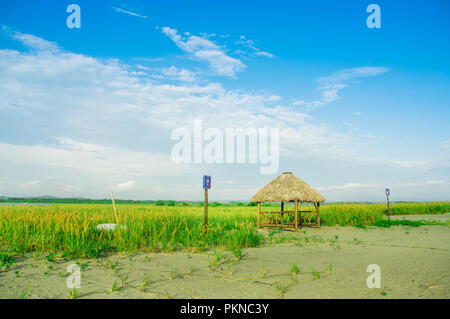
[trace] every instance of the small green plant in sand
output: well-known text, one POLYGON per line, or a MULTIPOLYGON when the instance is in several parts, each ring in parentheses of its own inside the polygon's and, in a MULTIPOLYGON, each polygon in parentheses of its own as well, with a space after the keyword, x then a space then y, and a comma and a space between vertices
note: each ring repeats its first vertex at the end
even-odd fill
POLYGON ((122 289, 125 285, 127 283, 129 274, 125 274, 124 276, 120 276, 117 278, 115 280, 112 286, 111 291, 112 292, 118 291, 122 289))
POLYGON ((290 271, 290 273, 296 275, 300 272, 300 270, 297 263, 295 263, 291 266, 290 271))
POLYGON ((260 279, 262 279, 267 278, 268 274, 268 272, 263 268, 261 268, 260 273, 260 279))
POLYGON ((195 272, 196 270, 197 272, 197 268, 193 267, 190 267, 188 271, 187 270, 186 274, 191 274, 195 272))
POLYGON ((119 283, 119 278, 116 278, 111 288, 111 292, 115 292, 120 290, 122 288, 120 284, 119 283))
POLYGON ((13 256, 9 253, 5 252, 0 252, 0 268, 6 267, 4 268, 8 269, 12 266, 11 265, 15 263, 15 260, 13 256))
POLYGON ((165 298, 168 299, 173 299, 173 296, 167 291, 165 294, 165 298))
POLYGON ((52 252, 48 252, 50 253, 46 256, 45 255, 46 260, 50 263, 55 263, 56 261, 56 254, 52 252))
POLYGON ((16 293, 14 297, 14 299, 27 299, 29 295, 29 294, 28 290, 25 290, 23 291, 19 294, 16 293))
POLYGON ((311 268, 311 272, 313 276, 314 280, 315 280, 320 278, 320 272, 316 270, 313 268, 311 268))
POLYGON ((20 274, 18 270, 14 272, 16 278, 20 278, 20 274))
POLYGON ((89 262, 88 261, 83 263, 81 263, 77 261, 76 263, 80 268, 81 271, 84 271, 87 267, 89 264, 89 262))
POLYGON ((44 272, 44 275, 48 275, 54 270, 53 265, 46 265, 47 267, 47 271, 44 272))
POLYGON ((274 235, 279 232, 275 231, 277 230, 270 230, 268 235, 269 241, 269 245, 270 247, 273 243, 274 235))
POLYGON ((233 266, 234 265, 230 262, 227 262, 226 265, 227 270, 226 272, 228 276, 228 277, 232 278, 234 273, 233 266))
POLYGON ((327 269, 327 274, 331 274, 332 270, 332 264, 330 264, 327 269))
POLYGON ((216 252, 212 259, 209 260, 209 267, 211 271, 213 271, 223 263, 226 259, 226 255, 219 251, 220 252, 216 252))
POLYGON ((233 256, 234 255, 236 263, 237 262, 242 261, 244 257, 242 249, 233 249, 232 252, 233 256))
POLYGON ((79 289, 75 287, 73 288, 69 291, 69 295, 68 297, 69 299, 73 299, 77 298, 77 297, 79 294, 79 289))
POLYGON ((281 283, 277 281, 276 281, 272 284, 273 286, 282 297, 288 290, 289 288, 289 286, 283 283, 281 283))
POLYGON ((119 276, 120 278, 120 274, 119 269, 115 268, 113 271, 113 276, 118 278, 119 276))
POLYGON ((70 274, 69 272, 65 272, 59 271, 58 274, 59 277, 63 278, 69 276, 70 274))
POLYGON ((118 261, 113 261, 111 258, 107 260, 106 263, 106 267, 111 268, 109 269, 114 270, 116 269, 118 265, 118 261))
POLYGON ((171 280, 178 278, 178 276, 176 272, 172 270, 171 269, 168 279, 171 280))
POLYGON ((150 284, 150 280, 148 276, 146 275, 145 274, 141 282, 141 284, 139 290, 139 291, 144 292, 148 288, 150 284))
POLYGON ((381 294, 382 296, 386 296, 387 294, 387 292, 386 291, 382 291, 381 294))
POLYGON ((129 276, 128 272, 127 274, 123 275, 125 276, 120 277, 122 286, 124 286, 128 280, 129 276))

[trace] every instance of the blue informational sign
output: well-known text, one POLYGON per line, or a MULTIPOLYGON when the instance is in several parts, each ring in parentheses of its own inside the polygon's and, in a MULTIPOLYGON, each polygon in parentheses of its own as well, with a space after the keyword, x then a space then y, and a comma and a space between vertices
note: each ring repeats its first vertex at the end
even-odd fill
POLYGON ((388 188, 385 189, 386 196, 390 196, 390 189, 388 188))
POLYGON ((211 187, 211 176, 204 175, 203 178, 203 189, 210 189, 211 187))

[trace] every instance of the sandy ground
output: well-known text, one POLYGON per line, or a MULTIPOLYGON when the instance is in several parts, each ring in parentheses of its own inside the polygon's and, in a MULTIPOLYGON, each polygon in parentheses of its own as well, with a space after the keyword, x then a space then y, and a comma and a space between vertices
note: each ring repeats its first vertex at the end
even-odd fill
MULTIPOLYGON (((338 227, 306 228, 297 233, 282 232, 274 236, 273 242, 262 247, 245 249, 243 259, 238 261, 230 252, 224 251, 225 259, 212 270, 210 266, 218 251, 195 253, 180 252, 167 254, 161 253, 115 254, 98 259, 78 260, 78 264, 82 266, 81 287, 76 298, 375 298, 450 298, 450 228, 446 226, 396 226, 389 228, 370 228, 338 227), (365 270, 370 263, 381 266, 381 288, 367 288, 366 279, 370 274, 365 270), (291 267, 295 262, 300 269, 296 277, 290 274, 291 267), (145 289, 140 288, 144 277, 148 276, 150 283, 145 289), (111 288, 116 280, 118 289, 112 292, 111 288), (313 271, 319 271, 320 278, 314 278, 313 271)), ((18 261, 11 268, 0 273, 0 298, 68 298, 70 290, 66 284, 68 278, 65 274, 67 267, 75 262, 59 259, 51 265, 43 256, 29 256, 18 261)), ((448 221, 450 214, 443 215, 397 216, 394 219, 429 219, 448 221)))

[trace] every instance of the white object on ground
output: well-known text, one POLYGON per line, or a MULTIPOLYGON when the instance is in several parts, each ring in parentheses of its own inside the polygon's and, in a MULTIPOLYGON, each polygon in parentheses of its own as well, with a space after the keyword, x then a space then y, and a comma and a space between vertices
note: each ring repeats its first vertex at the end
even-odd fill
MULTIPOLYGON (((98 229, 96 230, 103 230, 112 231, 116 229, 117 225, 118 224, 113 223, 109 223, 111 224, 98 224, 96 228, 98 229)), ((119 225, 119 228, 122 229, 126 229, 126 226, 123 225, 119 225)))

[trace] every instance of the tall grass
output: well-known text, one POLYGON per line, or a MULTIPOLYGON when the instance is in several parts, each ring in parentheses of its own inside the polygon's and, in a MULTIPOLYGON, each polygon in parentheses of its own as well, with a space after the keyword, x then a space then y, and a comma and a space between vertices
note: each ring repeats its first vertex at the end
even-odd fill
MULTIPOLYGON (((145 251, 202 250, 213 247, 227 249, 235 249, 256 246, 260 244, 263 238, 256 228, 256 207, 210 207, 208 217, 209 225, 207 234, 203 234, 203 207, 176 207, 141 205, 117 205, 119 216, 119 223, 126 226, 126 230, 110 231, 100 231, 95 228, 97 224, 116 222, 111 205, 95 204, 61 204, 49 206, 0 206, 0 247, 2 251, 19 253, 34 252, 60 252, 69 257, 90 257, 99 256, 106 251, 134 252, 138 250, 145 251)), ((321 225, 373 225, 382 220, 385 208, 384 204, 334 204, 321 206, 321 225)), ((393 214, 417 214, 450 212, 450 202, 436 202, 434 203, 416 203, 394 204, 391 210, 393 214)), ((275 205, 272 210, 280 210, 275 205)), ((264 207, 266 211, 272 207, 264 207)))
POLYGON ((118 205, 120 217, 119 223, 126 226, 126 230, 109 232, 99 231, 95 228, 97 224, 114 222, 114 215, 110 205, 59 205, 42 207, 22 206, 16 206, 0 207, 0 245, 4 250, 19 252, 63 251, 71 257, 92 256, 99 256, 105 251, 134 251, 138 250, 169 251, 180 248, 194 250, 199 250, 211 247, 216 247, 229 249, 254 246, 258 245, 262 237, 257 231, 253 221, 242 214, 234 213, 224 213, 219 210, 209 214, 209 225, 207 234, 203 234, 203 208, 163 207, 140 206, 134 205, 118 205))

